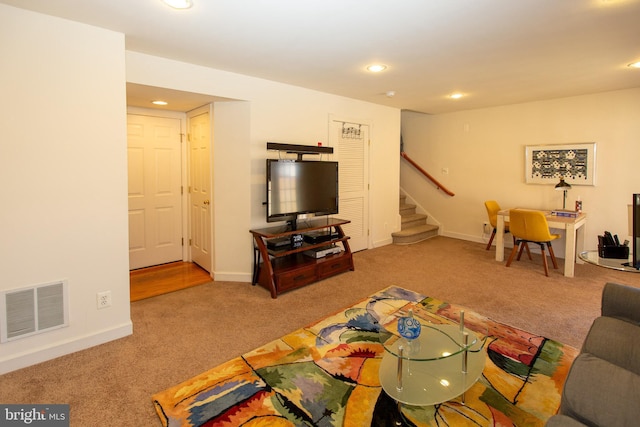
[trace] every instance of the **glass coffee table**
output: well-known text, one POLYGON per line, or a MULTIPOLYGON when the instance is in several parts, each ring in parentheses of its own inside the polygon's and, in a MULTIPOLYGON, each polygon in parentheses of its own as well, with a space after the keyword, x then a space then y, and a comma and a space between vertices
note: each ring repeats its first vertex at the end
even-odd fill
POLYGON ((399 404, 422 406, 438 404, 461 396, 464 403, 464 393, 478 380, 484 368, 486 357, 485 338, 481 339, 472 331, 464 327, 463 314, 461 324, 435 324, 419 317, 414 317, 420 324, 420 335, 413 339, 404 338, 398 331, 398 318, 384 320, 383 326, 387 333, 380 334, 385 351, 379 371, 380 382, 385 392, 399 404))
POLYGON ((589 251, 584 251, 579 254, 579 258, 588 263, 611 269, 636 273, 640 273, 640 269, 633 267, 633 257, 631 256, 627 259, 603 258, 599 256, 599 252, 596 250, 591 250, 589 251))

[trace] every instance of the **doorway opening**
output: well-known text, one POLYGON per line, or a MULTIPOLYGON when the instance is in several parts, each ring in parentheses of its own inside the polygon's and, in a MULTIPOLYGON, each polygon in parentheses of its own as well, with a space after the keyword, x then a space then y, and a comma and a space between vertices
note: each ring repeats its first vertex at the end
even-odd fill
POLYGON ((208 283, 212 281, 209 273, 194 263, 190 262, 177 261, 175 262, 130 271, 130 301, 133 302, 152 297, 208 283))
MULTIPOLYGON (((136 146, 129 143, 129 155, 130 291, 130 300, 134 301, 204 283, 211 282, 212 252, 202 254, 202 247, 194 254, 193 241, 203 246, 203 232, 195 233, 193 227, 196 222, 200 230, 211 230, 211 217, 199 213, 195 222, 192 196, 193 180, 210 181, 210 176, 204 177, 200 172, 204 169, 210 170, 210 159, 200 155, 197 174, 193 173, 191 142, 187 139, 194 129, 190 128, 193 117, 192 112, 206 109, 208 114, 213 103, 222 98, 149 86, 127 83, 128 126, 129 130, 128 141, 142 138, 133 131, 148 127, 148 138, 152 140, 147 148, 138 141, 136 146), (163 106, 152 105, 151 100, 163 100, 168 103, 163 106), (136 121, 132 130, 131 121, 136 121)), ((203 199, 204 209, 210 211, 210 197, 203 199)), ((211 235, 204 246, 211 247, 211 235)), ((200 129, 207 126, 200 119, 200 129)), ((206 133, 206 137, 210 139, 212 133, 206 133)))

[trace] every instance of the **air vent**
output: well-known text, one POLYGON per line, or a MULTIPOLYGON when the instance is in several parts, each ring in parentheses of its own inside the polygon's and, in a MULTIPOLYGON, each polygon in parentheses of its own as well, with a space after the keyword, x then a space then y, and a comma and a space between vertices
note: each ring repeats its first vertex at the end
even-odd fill
POLYGON ((67 280, 15 290, 5 291, 0 294, 0 342, 6 342, 63 327, 68 325, 68 314, 67 303, 68 287, 67 280))

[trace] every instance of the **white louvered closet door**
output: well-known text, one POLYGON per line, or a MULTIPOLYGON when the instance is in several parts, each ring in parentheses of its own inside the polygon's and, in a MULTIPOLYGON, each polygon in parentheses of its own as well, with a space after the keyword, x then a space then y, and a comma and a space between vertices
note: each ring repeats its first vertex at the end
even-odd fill
POLYGON ((369 180, 368 171, 369 131, 368 125, 338 121, 333 120, 331 126, 332 132, 332 145, 337 153, 337 159, 339 163, 339 211, 338 218, 349 220, 352 222, 342 227, 344 231, 350 238, 349 243, 352 251, 368 249, 368 208, 369 204, 368 197, 369 180))

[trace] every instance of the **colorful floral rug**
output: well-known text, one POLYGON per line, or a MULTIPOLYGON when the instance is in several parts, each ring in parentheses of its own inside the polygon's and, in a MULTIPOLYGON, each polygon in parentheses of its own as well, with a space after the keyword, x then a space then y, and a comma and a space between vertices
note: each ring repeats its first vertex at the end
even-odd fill
POLYGON ((406 426, 543 426, 546 420, 557 411, 564 382, 577 350, 561 343, 502 324, 460 307, 396 287, 390 287, 345 310, 285 336, 153 396, 154 405, 163 425, 168 427, 219 426, 271 427, 276 426, 390 426, 400 419, 406 426), (402 405, 401 409, 381 388, 378 375, 379 366, 385 351, 379 341, 380 321, 400 312, 405 313, 410 307, 415 315, 434 323, 458 323, 461 309, 465 311, 464 325, 481 336, 488 335, 486 364, 481 378, 465 393, 464 403, 460 397, 438 405, 422 407, 402 405))

